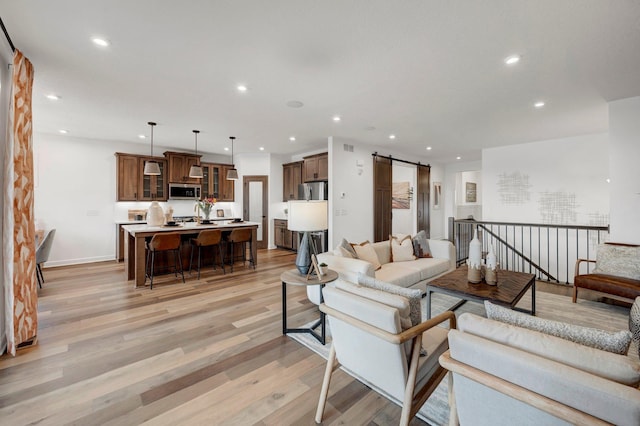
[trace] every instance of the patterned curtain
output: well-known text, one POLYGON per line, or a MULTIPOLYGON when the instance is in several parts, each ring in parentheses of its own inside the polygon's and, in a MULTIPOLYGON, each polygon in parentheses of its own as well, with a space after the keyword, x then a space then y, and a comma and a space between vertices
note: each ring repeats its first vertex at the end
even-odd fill
POLYGON ((34 340, 37 334, 37 291, 35 255, 35 231, 33 201, 33 193, 32 112, 31 108, 33 77, 34 71, 31 63, 20 51, 16 50, 13 59, 13 70, 4 169, 3 240, 3 259, 7 348, 7 352, 15 356, 16 348, 22 343, 34 340))

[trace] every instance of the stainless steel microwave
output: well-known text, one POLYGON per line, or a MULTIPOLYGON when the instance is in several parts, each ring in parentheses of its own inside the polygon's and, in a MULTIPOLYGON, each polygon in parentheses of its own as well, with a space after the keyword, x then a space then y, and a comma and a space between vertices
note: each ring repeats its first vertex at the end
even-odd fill
POLYGON ((185 184, 169 183, 169 199, 189 199, 191 200, 200 199, 201 195, 201 185, 197 184, 185 184))

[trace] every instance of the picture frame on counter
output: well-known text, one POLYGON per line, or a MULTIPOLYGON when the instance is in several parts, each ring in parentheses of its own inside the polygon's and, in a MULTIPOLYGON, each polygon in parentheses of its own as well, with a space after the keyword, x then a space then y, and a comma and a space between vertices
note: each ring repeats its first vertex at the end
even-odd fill
POLYGON ((222 209, 217 209, 216 212, 216 216, 219 218, 223 218, 224 216, 224 210, 222 209))

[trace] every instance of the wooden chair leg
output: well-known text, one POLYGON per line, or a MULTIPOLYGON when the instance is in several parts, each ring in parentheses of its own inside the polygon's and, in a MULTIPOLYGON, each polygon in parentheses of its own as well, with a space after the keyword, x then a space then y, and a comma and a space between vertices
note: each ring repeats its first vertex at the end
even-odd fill
POLYGON ((180 248, 179 248, 175 250, 175 256, 176 262, 175 266, 176 272, 176 278, 177 276, 177 269, 179 265, 179 269, 182 279, 183 283, 185 283, 184 272, 183 273, 182 261, 180 252, 180 248))
POLYGON ((326 404, 329 389, 332 373, 336 367, 336 354, 335 349, 332 343, 330 350, 329 357, 327 361, 324 377, 319 400, 315 418, 316 423, 321 423, 326 404))
POLYGON ((575 303, 576 303, 577 299, 578 288, 574 283, 573 289, 573 293, 572 302, 575 303))
POLYGON ((414 340, 411 357, 403 404, 400 422, 400 426, 408 426, 409 423, 412 417, 414 393, 419 363, 422 335, 418 335, 414 340))
POLYGON ((459 420, 457 414, 457 409, 455 399, 453 377, 453 373, 448 371, 448 400, 450 409, 449 420, 449 426, 459 426, 459 420))
POLYGON ((220 263, 222 267, 223 271, 223 275, 226 274, 224 263, 224 255, 222 247, 222 243, 218 244, 219 253, 220 259, 220 263))

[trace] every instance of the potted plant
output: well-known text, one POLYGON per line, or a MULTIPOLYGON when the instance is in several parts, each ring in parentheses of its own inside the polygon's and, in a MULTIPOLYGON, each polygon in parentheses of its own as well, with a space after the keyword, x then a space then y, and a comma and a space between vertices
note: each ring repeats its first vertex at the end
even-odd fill
POLYGON ((323 262, 319 264, 319 267, 322 275, 325 275, 327 273, 328 269, 328 265, 325 263, 323 262))

